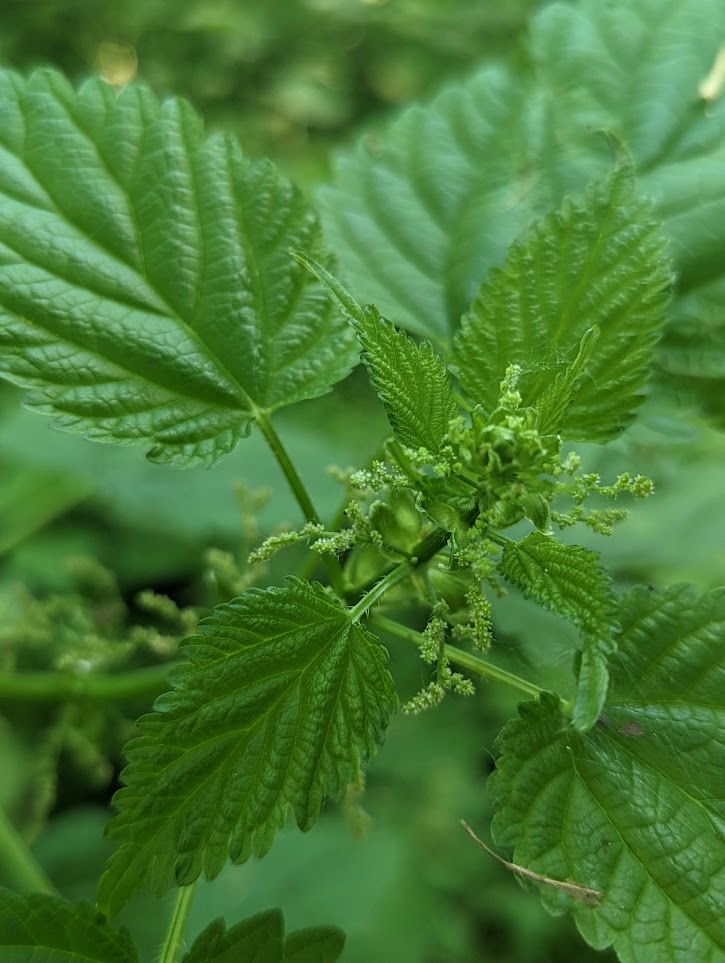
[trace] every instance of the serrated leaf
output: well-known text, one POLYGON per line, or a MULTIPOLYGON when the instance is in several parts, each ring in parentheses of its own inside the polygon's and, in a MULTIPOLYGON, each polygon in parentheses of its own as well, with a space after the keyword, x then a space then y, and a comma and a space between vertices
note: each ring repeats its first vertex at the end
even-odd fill
POLYGON ((567 416, 581 386, 583 372, 593 352, 600 335, 600 329, 595 325, 585 333, 581 340, 577 355, 573 362, 559 372, 549 386, 538 399, 535 405, 537 417, 537 428, 542 436, 558 434, 566 423, 567 416))
MULTIPOLYGON (((521 82, 505 69, 489 68, 467 82, 444 91, 430 105, 407 108, 371 150, 363 139, 353 151, 338 155, 334 170, 334 183, 319 192, 325 235, 337 253, 342 276, 362 301, 371 302, 410 331, 446 343, 489 266, 503 258, 510 240, 531 221, 531 191, 539 202, 532 208, 539 214, 559 204, 561 199, 540 176, 536 143, 538 130, 531 121, 539 102, 526 79, 521 82)), ((561 166, 553 152, 546 161, 561 166)))
POLYGON ((568 359, 590 329, 597 328, 601 334, 577 373, 579 387, 561 415, 560 432, 564 438, 605 442, 620 433, 633 419, 632 409, 643 400, 638 392, 650 373, 654 348, 662 323, 671 278, 664 254, 665 240, 652 217, 650 204, 636 198, 631 166, 625 162, 603 182, 593 183, 581 201, 568 200, 560 211, 535 224, 523 242, 512 244, 504 269, 494 270, 479 292, 454 341, 457 373, 468 396, 487 411, 495 409, 501 381, 509 364, 519 364, 524 372, 518 386, 525 405, 533 405, 552 390, 568 359))
POLYGON ((357 772, 361 759, 371 759, 382 739, 396 696, 383 646, 318 584, 289 578, 284 588, 254 589, 215 610, 183 644, 187 660, 169 676, 174 689, 157 700, 154 713, 140 720, 141 736, 128 746, 129 765, 122 775, 126 785, 113 799, 119 811, 109 830, 121 843, 100 884, 99 904, 113 915, 147 879, 158 894, 171 885, 191 883, 203 870, 209 879, 217 875, 229 856, 236 863, 267 852, 290 809, 303 832, 315 825, 324 797, 339 798, 357 772))
POLYGON ((323 267, 305 256, 296 254, 296 258, 318 277, 355 327, 364 352, 363 359, 368 370, 372 386, 384 404, 393 431, 402 444, 415 449, 423 447, 435 454, 440 450, 451 420, 458 412, 452 393, 449 376, 445 363, 428 342, 419 345, 380 314, 374 305, 361 306, 323 267))
POLYGON ((199 935, 189 951, 183 958, 182 963, 275 963, 334 963, 339 958, 345 943, 344 934, 338 928, 323 926, 306 928, 284 936, 284 921, 282 912, 278 909, 258 913, 226 929, 224 919, 215 919, 199 935))
POLYGON ((249 963, 281 963, 284 959, 284 920, 281 910, 277 909, 259 913, 240 922, 227 929, 222 918, 213 921, 198 935, 189 951, 183 958, 182 963, 249 963))
MULTIPOLYGON (((533 219, 557 207, 607 166, 606 149, 593 130, 610 129, 631 149, 642 193, 652 197, 669 238, 678 284, 669 335, 660 346, 658 360, 674 372, 686 362, 695 387, 717 361, 725 367, 722 304, 725 298, 725 95, 706 100, 698 95, 725 37, 725 6, 718 0, 584 0, 546 5, 531 21, 527 68, 520 58, 513 69, 487 68, 438 95, 431 103, 407 110, 369 145, 364 141, 337 159, 333 185, 322 193, 325 233, 337 252, 341 275, 362 299, 375 302, 381 311, 416 333, 447 339, 489 268, 502 262, 509 241, 521 236, 533 219), (689 340, 680 336, 683 326, 693 333, 689 340)), ((723 414, 725 394, 705 383, 708 405, 723 414)))
POLYGON ((448 373, 444 361, 427 342, 417 345, 371 307, 366 313, 366 321, 357 328, 364 351, 363 359, 368 369, 372 386, 383 402, 395 435, 402 444, 415 449, 423 447, 434 453, 439 452, 451 420, 459 413, 453 398, 448 373))
POLYGON ((5 963, 94 963, 138 963, 138 955, 126 926, 116 930, 109 925, 103 914, 86 903, 75 904, 56 896, 42 893, 20 894, 0 887, 0 962, 5 963))
POLYGON ((521 589, 526 597, 530 597, 551 611, 572 621, 580 629, 581 655, 573 714, 574 726, 581 731, 587 731, 595 724, 606 697, 609 678, 608 661, 614 649, 614 637, 616 628, 615 603, 611 580, 600 565, 598 553, 582 547, 562 544, 550 536, 537 531, 526 536, 519 542, 507 541, 498 568, 504 578, 521 589))
POLYGON ((725 590, 718 589, 700 596, 689 586, 676 586, 660 593, 637 588, 624 598, 618 615, 622 628, 612 666, 612 688, 600 724, 584 735, 569 729, 556 701, 551 695, 519 707, 522 718, 509 723, 499 738, 500 759, 492 783, 497 809, 492 830, 499 845, 513 846, 515 862, 542 874, 592 887, 604 894, 596 908, 576 904, 555 890, 541 888, 543 904, 554 914, 570 909, 585 940, 599 950, 612 944, 623 963, 719 963, 725 956, 725 807, 722 790, 725 773, 722 734, 725 729, 725 590))
POLYGON ((288 255, 289 246, 319 250, 319 224, 304 200, 267 162, 248 162, 231 138, 204 135, 201 122, 188 105, 175 99, 159 104, 144 87, 130 86, 119 95, 98 78, 75 92, 58 73, 42 69, 25 80, 5 70, 0 74, 0 370, 7 379, 28 388, 27 405, 54 416, 54 425, 100 441, 151 445, 149 457, 179 466, 210 465, 235 446, 259 414, 323 393, 355 364, 353 341, 343 320, 332 314, 324 293, 288 255))

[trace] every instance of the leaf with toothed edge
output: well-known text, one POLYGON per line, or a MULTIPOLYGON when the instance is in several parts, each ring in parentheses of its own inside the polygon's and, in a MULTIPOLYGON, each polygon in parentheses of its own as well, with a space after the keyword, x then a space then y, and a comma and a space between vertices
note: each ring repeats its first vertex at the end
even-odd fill
POLYGON ((360 762, 374 756, 397 700, 384 647, 318 584, 289 578, 283 588, 255 589, 220 607, 199 624, 199 634, 183 641, 186 661, 171 672, 172 690, 157 700, 154 713, 140 720, 141 736, 130 743, 123 787, 113 800, 120 813, 110 824, 110 834, 122 844, 111 859, 99 888, 99 906, 114 915, 147 880, 157 894, 174 884, 192 883, 203 870, 209 879, 217 875, 229 857, 236 863, 267 852, 291 809, 299 827, 306 832, 316 822, 324 797, 339 798, 358 773, 360 762))
POLYGON ((559 211, 536 223, 522 241, 512 244, 504 268, 494 270, 479 291, 454 340, 455 369, 469 398, 491 413, 497 404, 499 387, 509 365, 518 364, 523 372, 517 386, 525 405, 545 404, 551 418, 553 398, 563 394, 567 361, 576 371, 575 383, 552 427, 566 439, 605 442, 617 436, 634 418, 633 412, 644 397, 639 393, 651 371, 655 345, 661 332, 671 283, 669 264, 664 255, 666 240, 652 216, 651 205, 636 196, 631 164, 625 157, 605 181, 593 183, 581 200, 568 200, 559 211))
POLYGON ((149 457, 181 467, 213 464, 247 434, 256 416, 323 393, 356 364, 355 342, 343 319, 333 313, 321 288, 289 257, 290 246, 320 252, 319 223, 300 194, 266 162, 249 162, 231 138, 204 134, 200 120, 188 105, 175 99, 159 104, 145 88, 133 85, 119 94, 99 79, 89 81, 76 93, 58 73, 42 69, 26 79, 0 70, 0 374, 27 389, 27 406, 54 416, 54 425, 99 441, 150 446, 149 457))
POLYGON ((337 156, 332 182, 319 192, 325 233, 338 256, 338 275, 359 295, 407 329, 446 344, 487 273, 504 262, 509 243, 524 236, 533 221, 582 192, 593 176, 604 175, 611 159, 598 130, 612 131, 631 151, 638 178, 638 192, 654 200, 654 216, 663 222, 677 281, 671 319, 656 355, 669 387, 675 379, 723 419, 725 393, 720 389, 725 367, 725 328, 722 309, 725 290, 725 96, 711 82, 725 33, 725 5, 719 0, 580 0, 546 4, 530 19, 525 56, 509 66, 487 66, 423 103, 408 107, 388 125, 337 156))
POLYGON ((369 373, 371 384, 384 405, 391 425, 397 438, 402 444, 415 449, 423 447, 434 453, 438 452, 445 438, 450 422, 459 412, 453 397, 449 375, 443 359, 427 341, 419 345, 380 314, 374 305, 361 306, 324 267, 301 253, 294 253, 295 258, 317 277, 355 327, 364 352, 363 358, 369 373))
POLYGON ((725 588, 699 595, 691 586, 681 585, 659 592, 637 587, 623 598, 617 615, 621 628, 611 666, 612 685, 599 724, 585 734, 572 730, 554 695, 519 707, 520 717, 506 725, 497 742, 500 757, 490 783, 496 806, 492 835, 500 846, 512 846, 516 863, 551 878, 575 882, 603 892, 597 907, 586 907, 552 888, 540 887, 542 902, 553 915, 571 910, 582 935, 597 950, 613 945, 622 963, 718 963, 725 958, 725 807, 723 792, 725 712, 725 588))
POLYGON ((128 930, 124 925, 116 930, 97 909, 84 902, 76 904, 55 895, 44 893, 17 893, 0 887, 0 963, 111 963, 138 963, 139 958, 128 930))
POLYGON ((182 963, 282 963, 335 963, 342 951, 345 942, 344 933, 333 927, 311 927, 296 931, 284 937, 284 918, 279 909, 259 913, 226 929, 222 919, 213 920, 196 939, 192 947, 183 958, 182 963))

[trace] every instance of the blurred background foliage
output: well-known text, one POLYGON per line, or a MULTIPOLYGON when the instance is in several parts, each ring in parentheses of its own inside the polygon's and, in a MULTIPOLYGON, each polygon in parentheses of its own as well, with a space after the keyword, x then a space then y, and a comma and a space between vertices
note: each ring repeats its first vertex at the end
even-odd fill
POLYGON ((4 0, 0 8, 0 63, 24 69, 49 62, 77 81, 95 71, 117 84, 138 76, 160 94, 184 95, 199 109, 209 125, 235 131, 249 154, 268 156, 302 179, 325 170, 330 148, 373 117, 435 89, 443 81, 462 74, 486 56, 504 55, 511 47, 531 12, 542 0, 273 0, 265 4, 251 0, 121 0, 117 2, 82 0, 4 0))
MULTIPOLYGON (((237 562, 245 557, 256 532, 299 521, 294 503, 261 439, 251 437, 212 472, 173 472, 146 462, 139 450, 109 448, 53 431, 19 405, 15 389, 0 388, 0 804, 64 895, 91 897, 109 845, 101 834, 135 717, 151 706, 152 698, 108 703, 90 698, 65 702, 8 700, 4 681, 12 670, 102 671, 162 665, 198 611, 245 587, 237 562), (138 593, 147 587, 174 600, 172 606, 138 593)), ((75 82, 96 71, 118 84, 138 76, 160 94, 183 94, 211 126, 236 132, 249 155, 268 155, 306 187, 326 177, 331 152, 409 100, 424 96, 488 58, 516 57, 519 36, 539 0, 116 0, 5 0, 0 6, 0 64, 25 70, 42 63, 61 67, 75 82)), ((485 837, 491 811, 485 788, 496 732, 515 711, 515 699, 486 685, 472 700, 450 699, 427 717, 395 719, 362 801, 329 809, 308 838, 289 828, 263 861, 227 869, 216 882, 199 887, 189 937, 211 918, 224 913, 230 922, 263 908, 281 905, 290 928, 324 922, 341 925, 348 933, 346 963, 560 962, 614 959, 586 949, 569 920, 546 917, 536 896, 477 849, 456 823, 462 816, 485 837)), ((656 481, 659 495, 636 509, 611 541, 591 538, 620 583, 691 580, 704 587, 723 582, 725 552, 720 509, 725 438, 693 415, 660 401, 645 405, 637 426, 615 445, 582 453, 608 478, 623 469, 648 472, 656 481)), ((386 435, 386 423, 359 371, 332 394, 281 414, 278 427, 318 506, 332 516, 343 494, 322 466, 361 466, 386 435)), ((526 676, 532 661, 544 662, 543 683, 567 691, 575 642, 567 626, 511 594, 499 607, 493 659, 526 676)), ((152 899, 135 899, 124 915, 149 960, 167 922, 152 899)), ((403 698, 419 689, 425 674, 414 652, 400 651, 397 642, 390 647, 403 698)), ((273 564, 287 567, 297 559, 287 552, 273 564)), ((264 577, 278 581, 283 568, 272 568, 264 577)))

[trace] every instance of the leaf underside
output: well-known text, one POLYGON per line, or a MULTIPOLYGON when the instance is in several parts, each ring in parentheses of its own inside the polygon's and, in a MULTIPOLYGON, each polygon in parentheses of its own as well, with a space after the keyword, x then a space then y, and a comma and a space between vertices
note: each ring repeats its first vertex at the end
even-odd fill
POLYGON ((95 963, 138 963, 138 956, 129 932, 124 926, 117 930, 110 927, 103 914, 86 903, 75 904, 56 896, 42 893, 22 894, 3 889, 0 893, 0 963, 88 963, 91 959, 95 963))
POLYGON ((660 593, 641 588, 627 594, 619 609, 621 632, 612 667, 612 688, 599 725, 584 735, 569 728, 556 699, 549 695, 520 707, 521 718, 508 724, 499 738, 500 761, 491 782, 497 809, 492 830, 499 845, 514 846, 514 862, 549 877, 576 882, 603 892, 597 907, 586 907, 552 888, 541 888, 543 904, 555 915, 570 909, 585 940, 599 950, 612 944, 623 963, 715 963, 725 958, 725 807, 723 796, 723 733, 725 729, 725 589, 700 595, 682 584, 660 593))
POLYGON ((698 94, 725 36, 725 7, 720 0, 584 0, 546 5, 530 22, 528 68, 518 58, 515 67, 488 67, 438 95, 430 104, 408 108, 386 131, 338 156, 333 183, 320 192, 325 234, 338 254, 340 275, 362 300, 374 302, 383 314, 412 331, 446 342, 489 269, 503 263, 509 242, 524 235, 532 221, 583 190, 587 182, 608 167, 608 153, 597 130, 611 130, 632 151, 640 192, 650 197, 669 237, 677 282, 672 318, 657 361, 699 393, 710 409, 725 414, 725 393, 720 389, 725 370, 725 260, 725 95, 704 99, 698 94))
POLYGON ((361 760, 372 758, 382 739, 396 696, 383 646, 318 585, 289 578, 284 588, 256 589, 218 608, 183 645, 188 661, 171 674, 172 691, 157 700, 154 713, 141 719, 142 736, 130 743, 123 787, 113 799, 119 811, 109 830, 121 844, 100 884, 99 905, 114 914, 147 879, 158 894, 171 885, 191 883, 203 870, 209 879, 217 875, 228 858, 241 863, 253 855, 264 855, 291 809, 301 830, 313 827, 325 796, 339 797, 357 774, 361 760))
POLYGON ((495 269, 481 288, 455 337, 456 370, 469 398, 490 413, 497 404, 500 383, 510 363, 520 364, 523 374, 518 386, 525 405, 531 405, 551 391, 590 329, 600 332, 577 376, 578 388, 558 420, 558 432, 572 440, 607 441, 621 432, 633 419, 632 411, 642 400, 638 392, 650 374, 654 348, 663 322, 670 283, 669 267, 664 257, 665 240, 651 216, 650 204, 636 198, 630 163, 625 162, 604 181, 593 183, 581 201, 567 200, 561 211, 536 224, 523 241, 512 244, 503 270, 495 269))
POLYGON ((355 364, 354 342, 342 318, 332 312, 322 289, 288 256, 290 246, 319 250, 319 224, 304 200, 267 162, 247 162, 235 142, 222 136, 205 137, 201 122, 188 105, 173 99, 160 104, 144 87, 131 86, 119 94, 97 78, 75 92, 58 73, 41 69, 25 80, 8 71, 0 71, 0 374, 28 389, 27 405, 54 417, 53 424, 99 441, 150 446, 149 457, 181 467, 213 464, 247 434, 256 414, 322 394, 355 364))

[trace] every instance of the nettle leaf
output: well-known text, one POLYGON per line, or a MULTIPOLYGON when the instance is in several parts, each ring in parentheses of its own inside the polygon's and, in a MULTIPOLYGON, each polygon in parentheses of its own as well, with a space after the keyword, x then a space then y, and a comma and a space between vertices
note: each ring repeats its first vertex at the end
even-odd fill
POLYGON ((654 199, 656 216, 663 220, 678 281, 671 324, 657 354, 659 363, 697 392, 710 410, 725 414, 725 393, 716 389, 725 371, 725 327, 721 308, 725 292, 725 97, 706 83, 725 33, 725 6, 718 0, 621 0, 547 4, 530 22, 528 69, 519 58, 514 69, 487 68, 438 95, 431 103, 406 110, 388 129, 338 157, 333 184, 321 193, 325 234, 338 254, 341 274, 362 297, 412 331, 446 341, 488 270, 503 260, 508 243, 524 233, 533 219, 558 206, 607 166, 606 150, 592 131, 610 130, 629 146, 639 177, 640 191, 654 199))
POLYGON ((535 407, 537 414, 537 428, 542 436, 558 435, 566 423, 567 416, 582 384, 582 373, 592 355, 601 332, 597 326, 592 326, 581 339, 577 355, 573 362, 562 369, 548 387, 537 400, 535 407))
POLYGON ((604 442, 618 435, 633 419, 632 409, 643 400, 638 392, 650 373, 654 348, 661 329, 671 278, 664 255, 665 240, 651 214, 650 204, 635 197, 631 165, 626 161, 603 181, 592 184, 581 201, 568 200, 560 211, 535 224, 524 241, 512 244, 504 269, 495 269, 479 292, 454 341, 456 367, 462 386, 470 398, 489 412, 497 406, 500 384, 510 363, 518 363, 524 372, 519 384, 524 404, 532 405, 553 389, 567 361, 579 347, 576 394, 572 393, 558 419, 560 432, 565 438, 604 442), (581 345, 582 339, 594 328, 601 334, 595 344, 581 345), (581 362, 581 349, 589 356, 581 362))
POLYGON ((296 931, 285 938, 283 914, 277 909, 260 913, 236 924, 227 930, 223 919, 213 920, 198 937, 181 963, 238 963, 242 960, 246 963, 282 963, 287 960, 296 963, 333 963, 340 957, 346 939, 341 931, 333 927, 314 927, 296 931))
POLYGON ((305 832, 315 824, 325 796, 340 797, 357 773, 361 760, 371 758, 382 741, 389 716, 397 701, 383 646, 319 585, 290 578, 284 588, 254 589, 215 610, 183 644, 187 660, 169 675, 173 690, 157 699, 154 713, 140 720, 141 736, 128 745, 129 764, 122 776, 126 784, 113 798, 120 814, 110 823, 110 832, 121 844, 99 886, 99 905, 114 914, 147 879, 158 894, 174 883, 181 885, 194 881, 203 870, 209 879, 217 875, 229 856, 235 863, 266 853, 291 808, 298 825, 305 832))
POLYGON ((42 893, 20 894, 0 887, 0 962, 5 963, 68 963, 138 963, 139 958, 127 928, 113 929, 102 913, 86 903, 75 904, 56 896, 42 893))
POLYGON ((551 611, 572 621, 580 629, 581 655, 573 714, 574 726, 581 731, 587 731, 595 724, 605 700, 609 681, 608 663, 615 646, 616 617, 615 613, 616 603, 611 580, 599 563, 599 555, 590 549, 561 543, 552 537, 537 531, 525 536, 520 542, 508 541, 504 549, 498 567, 504 578, 521 589, 526 597, 530 597, 551 611))
POLYGON ((328 271, 311 259, 296 253, 296 258, 318 277, 341 309, 353 323, 363 349, 363 360, 368 370, 372 386, 384 404, 388 418, 397 438, 402 444, 415 449, 423 447, 434 453, 438 452, 445 438, 450 422, 459 412, 453 397, 448 371, 443 359, 427 341, 419 345, 380 314, 374 305, 361 306, 328 271))
POLYGON ((54 425, 100 441, 151 445, 149 457, 179 466, 210 465, 234 447, 258 415, 323 393, 355 364, 354 342, 343 319, 332 314, 325 294, 289 256, 289 246, 319 250, 319 224, 304 200, 267 162, 248 162, 230 137, 205 135, 199 118, 186 103, 172 99, 161 104, 143 87, 131 86, 119 94, 98 78, 76 92, 55 72, 42 69, 25 80, 5 70, 0 77, 0 373, 28 390, 27 405, 54 416, 54 425))
MULTIPOLYGON (((557 4, 542 12, 535 22, 532 44, 538 79, 550 93, 550 123, 569 140, 572 150, 586 149, 587 129, 606 128, 618 134, 633 152, 642 190, 655 199, 657 212, 670 238, 678 283, 672 323, 657 358, 675 374, 685 369, 696 380, 708 378, 716 367, 725 371, 725 329, 721 307, 725 293, 725 272, 722 255, 725 238, 725 102, 721 93, 706 84, 725 34, 725 6, 717 0, 693 0, 684 5, 676 0, 619 0, 605 4, 590 0, 577 4, 557 4)), ((723 395, 720 391, 719 408, 723 412, 723 395)))
POLYGON ((660 592, 636 588, 623 599, 619 613, 621 631, 612 668, 612 687, 600 724, 584 735, 570 729, 553 695, 519 707, 521 718, 510 722, 499 737, 500 760, 491 784, 498 809, 492 826, 497 843, 514 847, 514 862, 554 879, 574 881, 602 892, 598 906, 578 904, 554 888, 541 888, 542 902, 554 915, 571 909, 584 939, 597 950, 612 945, 624 963, 715 963, 725 958, 725 822, 723 733, 725 729, 725 588, 698 595, 691 587, 679 585, 660 592))
MULTIPOLYGON (((488 68, 466 82, 447 89, 429 105, 407 108, 382 136, 362 140, 353 151, 340 154, 335 163, 333 184, 323 188, 319 197, 326 237, 338 255, 342 276, 363 301, 370 301, 408 330, 446 344, 489 267, 502 260, 511 239, 527 228, 532 218, 561 204, 562 159, 552 141, 538 87, 527 77, 520 77, 503 68, 488 68)), ((591 176, 591 166, 573 185, 580 190, 591 176)))
POLYGON ((447 432, 450 422, 458 413, 458 408, 454 401, 447 368, 442 358, 429 343, 416 344, 408 335, 398 330, 372 306, 367 310, 364 323, 358 326, 358 334, 364 350, 363 359, 369 372, 371 384, 383 403, 395 435, 402 444, 415 449, 423 447, 435 454, 439 451, 447 432))
POLYGON ((191 948, 183 958, 182 963, 236 963, 240 960, 250 963, 280 963, 284 958, 284 921, 282 911, 278 909, 259 913, 226 929, 225 921, 220 918, 213 921, 198 935, 191 948))

